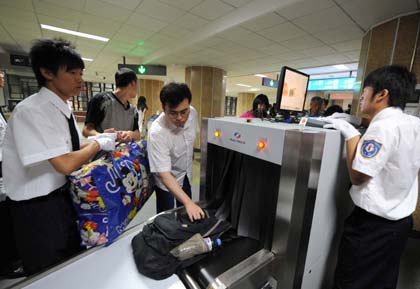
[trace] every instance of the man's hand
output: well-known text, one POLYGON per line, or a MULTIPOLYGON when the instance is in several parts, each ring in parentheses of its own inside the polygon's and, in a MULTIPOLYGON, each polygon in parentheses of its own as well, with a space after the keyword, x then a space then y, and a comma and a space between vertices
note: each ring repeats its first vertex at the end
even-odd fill
POLYGON ((328 117, 321 119, 329 123, 329 124, 324 125, 324 128, 333 128, 340 131, 341 133, 344 137, 346 141, 347 141, 355 137, 360 135, 360 132, 349 123, 346 121, 342 119, 338 119, 331 117, 328 117))
POLYGON ((118 135, 117 140, 119 142, 134 141, 133 140, 132 132, 130 131, 118 131, 118 135))
POLYGON ((194 222, 194 220, 198 220, 204 218, 205 218, 205 214, 201 208, 193 202, 191 201, 187 203, 185 206, 185 208, 191 222, 194 222))
POLYGON ((106 129, 105 128, 104 133, 115 133, 116 132, 114 128, 108 128, 110 129, 106 129))

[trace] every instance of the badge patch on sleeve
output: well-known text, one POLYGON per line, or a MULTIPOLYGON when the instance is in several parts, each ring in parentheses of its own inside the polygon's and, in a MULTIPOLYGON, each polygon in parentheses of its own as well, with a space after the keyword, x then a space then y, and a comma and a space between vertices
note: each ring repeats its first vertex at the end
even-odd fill
POLYGON ((361 153, 364 158, 371 158, 376 156, 380 150, 382 146, 382 144, 374 140, 365 140, 362 145, 361 149, 361 153))

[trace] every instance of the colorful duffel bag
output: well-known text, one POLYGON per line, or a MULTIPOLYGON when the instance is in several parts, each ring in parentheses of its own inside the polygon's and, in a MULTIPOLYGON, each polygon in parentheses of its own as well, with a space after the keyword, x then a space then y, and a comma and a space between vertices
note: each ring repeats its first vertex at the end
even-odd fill
POLYGON ((84 165, 70 176, 72 197, 77 211, 79 222, 79 227, 83 245, 92 246, 110 243, 118 237, 147 200, 151 193, 150 171, 146 153, 146 140, 135 142, 127 142, 118 144, 113 152, 105 153, 92 162, 84 165))

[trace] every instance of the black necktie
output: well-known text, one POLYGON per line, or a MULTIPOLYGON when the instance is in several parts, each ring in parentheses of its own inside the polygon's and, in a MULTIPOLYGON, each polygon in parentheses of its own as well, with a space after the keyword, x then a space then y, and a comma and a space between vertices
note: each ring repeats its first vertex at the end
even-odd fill
POLYGON ((74 117, 73 119, 73 115, 71 112, 70 117, 68 120, 70 133, 72 145, 73 151, 76 151, 80 149, 79 135, 75 126, 74 117))

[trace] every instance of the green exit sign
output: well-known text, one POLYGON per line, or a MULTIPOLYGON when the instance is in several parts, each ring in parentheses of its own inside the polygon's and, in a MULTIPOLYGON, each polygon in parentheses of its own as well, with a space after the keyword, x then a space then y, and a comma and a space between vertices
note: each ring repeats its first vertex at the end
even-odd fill
POLYGON ((166 66, 162 65, 158 65, 140 64, 118 64, 118 69, 123 68, 128 68, 140 75, 156 75, 165 76, 167 72, 166 71, 166 66))

